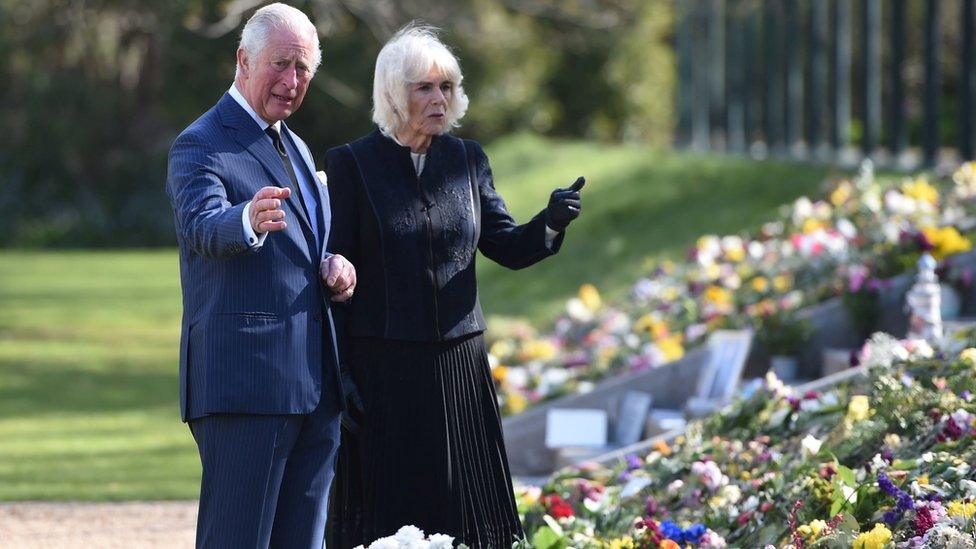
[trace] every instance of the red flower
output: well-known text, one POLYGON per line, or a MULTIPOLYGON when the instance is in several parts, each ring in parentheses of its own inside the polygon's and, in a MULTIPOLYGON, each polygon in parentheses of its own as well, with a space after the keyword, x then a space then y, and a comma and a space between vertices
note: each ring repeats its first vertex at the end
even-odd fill
POLYGON ((548 514, 556 519, 563 518, 574 517, 574 512, 572 506, 555 493, 551 495, 542 497, 542 502, 546 509, 548 514))
POLYGON ((922 507, 916 510, 915 522, 914 525, 917 536, 923 536, 927 531, 933 527, 935 523, 935 519, 932 515, 928 507, 922 507))

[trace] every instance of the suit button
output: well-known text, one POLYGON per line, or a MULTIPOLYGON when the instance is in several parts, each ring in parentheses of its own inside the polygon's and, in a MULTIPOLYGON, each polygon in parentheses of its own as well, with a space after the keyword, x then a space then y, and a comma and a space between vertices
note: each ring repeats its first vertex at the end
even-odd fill
POLYGON ((314 313, 313 316, 314 321, 316 322, 320 322, 322 321, 322 317, 320 313, 314 313))

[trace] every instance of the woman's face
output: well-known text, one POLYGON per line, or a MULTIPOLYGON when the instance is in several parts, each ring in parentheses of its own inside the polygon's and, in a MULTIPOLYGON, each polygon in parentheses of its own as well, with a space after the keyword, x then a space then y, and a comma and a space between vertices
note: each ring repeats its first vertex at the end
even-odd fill
POLYGON ((417 82, 410 85, 408 97, 408 110, 407 131, 425 136, 439 135, 445 131, 447 123, 447 108, 454 92, 454 84, 436 67, 432 67, 426 77, 417 82))

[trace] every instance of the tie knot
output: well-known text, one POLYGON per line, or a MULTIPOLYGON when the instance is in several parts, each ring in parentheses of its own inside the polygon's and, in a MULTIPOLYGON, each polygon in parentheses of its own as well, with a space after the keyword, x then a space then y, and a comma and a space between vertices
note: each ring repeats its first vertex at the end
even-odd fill
POLYGON ((270 125, 264 132, 271 138, 274 145, 278 153, 283 156, 287 156, 287 152, 285 148, 282 140, 280 134, 277 129, 270 125))

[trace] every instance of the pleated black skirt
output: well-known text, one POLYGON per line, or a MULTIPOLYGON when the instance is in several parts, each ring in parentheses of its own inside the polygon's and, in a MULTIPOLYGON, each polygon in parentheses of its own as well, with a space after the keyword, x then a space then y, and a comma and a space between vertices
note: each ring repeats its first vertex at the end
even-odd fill
POLYGON ((445 342, 410 342, 361 338, 353 340, 351 364, 366 407, 366 416, 358 434, 344 429, 330 514, 330 549, 353 547, 395 533, 402 525, 416 525, 428 534, 445 533, 472 547, 508 548, 524 536, 516 510, 494 387, 481 334, 445 342))

